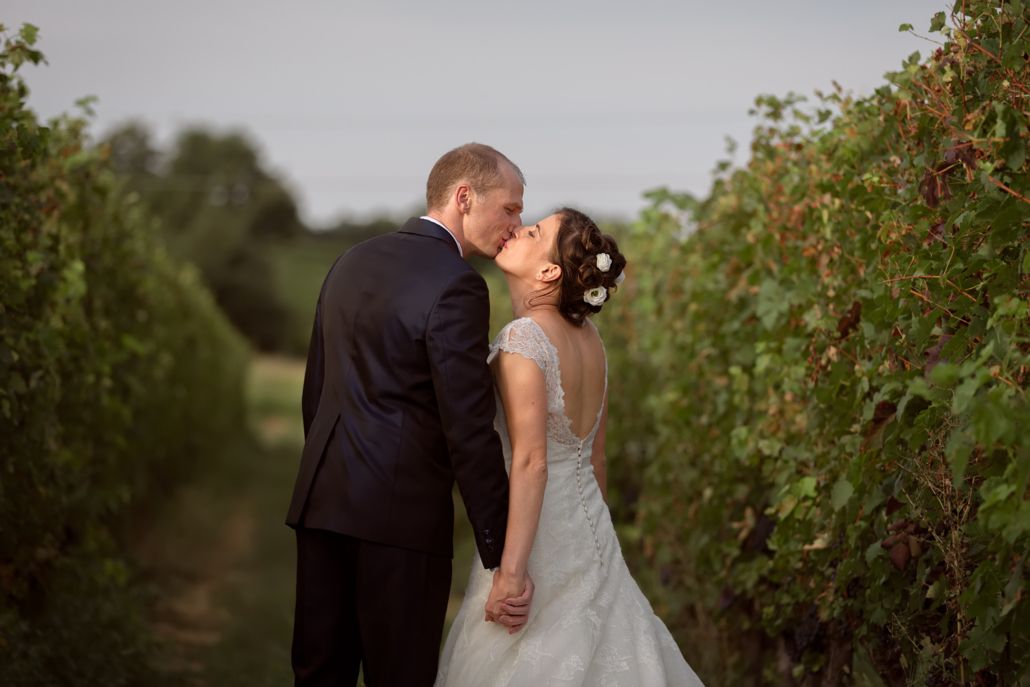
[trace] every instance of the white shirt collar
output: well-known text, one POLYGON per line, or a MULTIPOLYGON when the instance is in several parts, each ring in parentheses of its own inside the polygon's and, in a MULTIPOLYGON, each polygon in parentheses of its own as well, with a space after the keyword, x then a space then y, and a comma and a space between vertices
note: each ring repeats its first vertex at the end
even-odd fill
POLYGON ((458 248, 459 254, 462 258, 464 257, 462 248, 460 243, 451 230, 445 225, 441 222, 429 216, 424 215, 419 218, 425 220, 426 220, 434 223, 441 227, 449 233, 454 241, 458 248))

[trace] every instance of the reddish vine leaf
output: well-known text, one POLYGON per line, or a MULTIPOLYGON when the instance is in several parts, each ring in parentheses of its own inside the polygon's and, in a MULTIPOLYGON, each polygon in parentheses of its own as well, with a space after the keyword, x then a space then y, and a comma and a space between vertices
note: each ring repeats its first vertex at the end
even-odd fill
POLYGON ((897 542, 891 547, 889 555, 892 565, 899 570, 904 570, 907 566, 911 556, 910 549, 906 540, 897 542))
POLYGON ((939 206, 942 200, 948 200, 952 195, 951 190, 945 175, 941 174, 937 169, 928 169, 925 173, 919 187, 920 192, 928 207, 935 208, 939 206))
POLYGON ((861 302, 855 300, 846 314, 841 317, 837 324, 838 338, 842 339, 846 338, 849 334, 857 328, 861 318, 861 302))
POLYGON ((977 154, 971 142, 953 142, 951 146, 946 151, 944 157, 945 164, 949 166, 957 162, 961 162, 964 167, 969 171, 975 170, 976 164, 977 154))
POLYGON ((867 431, 867 437, 874 434, 885 425, 894 417, 897 407, 893 402, 885 400, 880 402, 875 406, 873 417, 870 422, 870 425, 867 431))
POLYGON ((930 226, 925 243, 928 245, 936 241, 946 245, 947 243, 947 238, 944 230, 945 224, 943 221, 930 226))

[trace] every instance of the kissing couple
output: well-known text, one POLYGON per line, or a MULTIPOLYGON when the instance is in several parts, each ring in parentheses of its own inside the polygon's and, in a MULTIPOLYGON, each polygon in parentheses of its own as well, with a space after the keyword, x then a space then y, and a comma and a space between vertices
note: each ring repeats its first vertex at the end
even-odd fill
POLYGON ((367 687, 464 687, 565 685, 647 687, 701 685, 627 569, 606 503, 605 432, 607 417, 607 361, 601 337, 590 319, 617 290, 627 262, 613 239, 582 213, 566 207, 532 225, 521 226, 525 177, 516 165, 491 146, 470 143, 444 154, 433 167, 427 181, 425 216, 408 220, 398 231, 363 242, 337 258, 326 277, 317 302, 302 395, 305 443, 286 523, 297 532, 297 578, 292 660, 297 686, 355 685, 361 668, 367 687), (451 489, 456 481, 473 529, 477 551, 464 598, 441 655, 439 649, 449 597, 454 515, 451 489), (465 260, 474 255, 494 260, 506 278, 515 316, 487 346, 490 308, 486 282, 465 260))

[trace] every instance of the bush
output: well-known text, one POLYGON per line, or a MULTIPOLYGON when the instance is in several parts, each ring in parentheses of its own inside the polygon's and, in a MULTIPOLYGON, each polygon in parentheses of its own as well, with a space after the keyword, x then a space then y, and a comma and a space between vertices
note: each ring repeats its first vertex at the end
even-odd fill
POLYGON ((121 193, 101 154, 85 145, 85 121, 67 116, 43 127, 26 105, 28 90, 17 71, 24 62, 38 63, 43 57, 34 47, 36 28, 26 25, 16 37, 0 29, 0 309, 0 426, 4 450, 0 491, 0 681, 6 684, 129 684, 145 673, 146 643, 129 566, 119 550, 123 525, 243 430, 242 383, 247 349, 201 285, 196 272, 171 260, 154 238, 149 217, 121 193))
POLYGON ((871 96, 857 100, 841 93, 819 94, 817 107, 807 110, 796 96, 757 98, 758 125, 747 168, 722 172, 707 199, 656 191, 625 247, 635 261, 607 316, 612 364, 612 461, 629 460, 639 471, 640 554, 658 573, 645 582, 695 665, 710 684, 1015 684, 1030 668, 1030 610, 1025 587, 1030 549, 1030 410, 1026 398, 1030 359, 1030 176, 1026 160, 1030 10, 1020 3, 957 2, 949 29, 943 11, 931 23, 945 43, 923 62, 916 53, 871 96))

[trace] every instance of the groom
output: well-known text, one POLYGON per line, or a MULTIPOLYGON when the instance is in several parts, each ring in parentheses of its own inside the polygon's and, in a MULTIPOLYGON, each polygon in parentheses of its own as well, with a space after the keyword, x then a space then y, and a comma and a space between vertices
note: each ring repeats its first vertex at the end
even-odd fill
MULTIPOLYGON (((337 259, 326 278, 318 300, 303 387, 302 410, 306 439, 287 519, 297 538, 297 591, 292 656, 297 685, 354 685, 361 665, 369 687, 433 684, 450 586, 453 527, 452 486, 457 481, 485 568, 499 567, 507 520, 508 482, 498 436, 493 429, 495 406, 491 374, 487 366, 489 305, 486 281, 464 260, 473 254, 493 259, 520 222, 524 182, 520 169, 490 146, 472 143, 448 152, 435 163, 427 182, 427 216, 409 220, 399 231, 362 242, 337 259)), ((522 612, 490 616, 513 628, 525 622, 531 588, 497 573, 488 605, 522 596, 522 612)))

